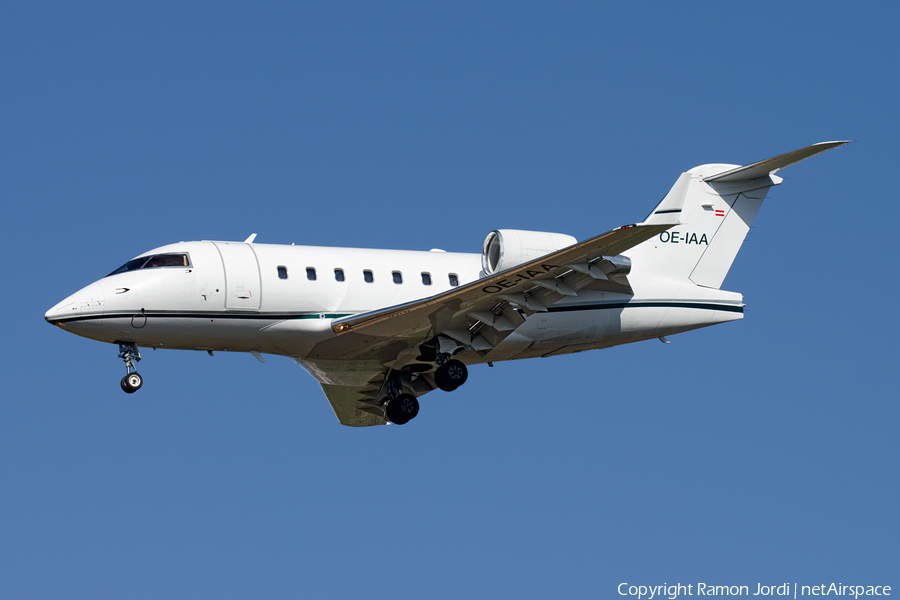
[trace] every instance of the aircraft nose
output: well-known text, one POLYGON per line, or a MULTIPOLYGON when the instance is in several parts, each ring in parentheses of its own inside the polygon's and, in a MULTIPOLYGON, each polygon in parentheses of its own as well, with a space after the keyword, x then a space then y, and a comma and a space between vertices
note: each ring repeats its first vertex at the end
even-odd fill
POLYGON ((45 313, 45 319, 50 323, 59 325, 67 318, 88 315, 98 315, 104 313, 105 299, 103 288, 98 282, 94 282, 63 300, 45 313))
POLYGON ((66 298, 47 311, 44 316, 49 323, 54 324, 66 317, 77 315, 78 304, 76 295, 73 295, 66 298))

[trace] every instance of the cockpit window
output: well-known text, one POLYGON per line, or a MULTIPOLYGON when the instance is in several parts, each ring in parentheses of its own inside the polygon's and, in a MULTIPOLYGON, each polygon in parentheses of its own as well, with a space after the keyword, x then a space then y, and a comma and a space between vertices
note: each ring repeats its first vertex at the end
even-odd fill
POLYGON ((148 257, 141 257, 129 261, 108 275, 113 275, 134 270, 140 269, 143 264, 147 261, 148 257))
POLYGON ((191 267, 189 258, 187 254, 161 254, 148 257, 140 257, 129 261, 108 275, 112 275, 142 269, 165 267, 191 267))
POLYGON ((142 268, 173 267, 189 267, 189 262, 186 254, 164 254, 162 255, 156 255, 150 258, 142 268))

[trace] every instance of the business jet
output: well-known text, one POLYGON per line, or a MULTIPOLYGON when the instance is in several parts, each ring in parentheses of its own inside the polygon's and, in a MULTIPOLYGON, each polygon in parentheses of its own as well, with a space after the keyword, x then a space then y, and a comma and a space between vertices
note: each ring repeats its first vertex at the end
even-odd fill
POLYGON ((719 289, 769 189, 782 182, 776 171, 848 142, 824 142, 749 165, 705 164, 685 172, 643 222, 624 226, 581 242, 561 233, 497 229, 486 235, 481 254, 298 246, 255 243, 256 233, 242 242, 205 241, 175 243, 146 252, 60 302, 44 314, 48 322, 80 336, 117 345, 127 372, 119 384, 126 393, 134 393, 144 383, 136 368, 141 348, 245 352, 264 362, 263 354, 289 356, 317 379, 339 422, 354 427, 406 423, 419 413, 419 397, 437 388, 449 392, 466 383, 470 365, 567 354, 658 338, 743 318, 742 294, 719 289))

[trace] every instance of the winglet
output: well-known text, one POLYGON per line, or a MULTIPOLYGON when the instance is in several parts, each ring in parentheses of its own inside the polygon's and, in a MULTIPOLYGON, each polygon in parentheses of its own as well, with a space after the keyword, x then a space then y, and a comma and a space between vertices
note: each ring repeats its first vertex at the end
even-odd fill
POLYGON ((685 202, 691 179, 691 173, 683 173, 678 179, 669 192, 645 220, 642 224, 663 225, 676 225, 681 223, 680 217, 685 202))
POLYGON ((711 176, 703 179, 707 182, 731 182, 747 180, 765 177, 781 169, 800 162, 820 153, 849 143, 849 141, 832 141, 819 143, 791 152, 711 176))

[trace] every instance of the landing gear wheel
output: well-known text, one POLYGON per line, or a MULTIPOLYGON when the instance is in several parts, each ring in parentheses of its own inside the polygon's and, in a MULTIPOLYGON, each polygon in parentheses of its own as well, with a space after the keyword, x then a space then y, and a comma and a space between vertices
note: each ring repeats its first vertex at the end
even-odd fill
POLYGON ((131 394, 138 390, 142 385, 142 378, 137 372, 134 363, 140 361, 141 357, 137 347, 133 342, 118 342, 119 348, 119 357, 124 360, 126 368, 126 375, 121 381, 121 387, 124 392, 131 394))
POLYGON ((451 384, 448 380, 446 375, 446 371, 442 368, 438 368, 434 373, 435 383, 440 390, 447 392, 453 391, 458 387, 451 384))
POLYGON ((403 393, 397 396, 389 401, 386 408, 386 417, 393 423, 399 425, 405 424, 416 416, 419 411, 419 403, 415 396, 403 393))
POLYGON ((126 374, 121 381, 121 388, 127 393, 133 393, 142 387, 142 378, 137 372, 126 374))
POLYGON ((444 391, 453 391, 466 382, 468 374, 466 365, 460 361, 454 359, 448 361, 439 367, 435 372, 435 382, 438 387, 444 391))

